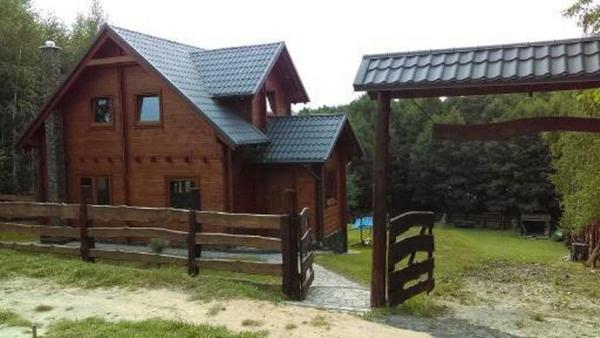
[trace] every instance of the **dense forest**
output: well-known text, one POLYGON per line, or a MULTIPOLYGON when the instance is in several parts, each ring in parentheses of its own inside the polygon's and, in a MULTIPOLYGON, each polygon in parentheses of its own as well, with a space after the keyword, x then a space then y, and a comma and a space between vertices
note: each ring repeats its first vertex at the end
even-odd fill
POLYGON ((14 146, 28 122, 36 115, 45 98, 40 64, 39 47, 47 40, 53 40, 61 49, 62 73, 66 75, 88 48, 101 24, 107 19, 98 0, 91 1, 88 13, 79 14, 72 26, 68 26, 54 16, 42 16, 33 10, 30 0, 0 0, 0 77, 2 81, 0 85, 0 193, 30 193, 35 182, 32 154, 18 152, 14 146))
MULTIPOLYGON (((494 210, 508 213, 531 212, 548 212, 558 216, 562 214, 562 225, 576 227, 588 224, 600 216, 600 135, 569 133, 533 135, 503 142, 456 142, 432 140, 431 125, 436 122, 470 123, 498 121, 519 117, 566 115, 575 116, 600 116, 600 89, 576 92, 535 93, 531 96, 518 94, 405 100, 393 102, 391 126, 391 166, 388 198, 394 212, 410 209, 430 209, 438 211, 473 211, 494 210)), ((33 159, 31 155, 17 152, 14 146, 20 134, 44 101, 38 48, 47 40, 53 40, 61 47, 63 75, 71 69, 92 41, 99 27, 107 18, 98 0, 92 1, 88 12, 80 14, 72 25, 68 26, 56 17, 41 15, 33 10, 29 0, 0 0, 0 90, 0 193, 31 193, 34 180, 33 159)), ((341 112, 347 113, 366 153, 365 157, 354 162, 349 173, 349 203, 354 213, 369 213, 371 205, 371 158, 373 143, 375 104, 368 96, 363 96, 347 104, 303 110, 299 114, 311 114, 341 112)), ((563 14, 575 18, 586 34, 597 34, 600 30, 600 6, 591 0, 579 0, 563 14)))
MULTIPOLYGON (((557 196, 551 180, 555 173, 551 146, 556 142, 558 135, 529 136, 503 142, 462 142, 433 140, 431 136, 432 124, 436 122, 469 123, 479 123, 505 120, 518 117, 549 116, 574 114, 577 102, 576 93, 554 93, 529 96, 520 94, 502 95, 405 100, 395 101, 392 105, 390 154, 391 165, 388 198, 394 212, 410 209, 421 209, 468 212, 497 211, 515 214, 522 212, 547 212, 558 215, 560 210, 557 196)), ((373 144, 375 102, 365 95, 347 105, 302 110, 300 114, 315 114, 337 112, 347 113, 366 153, 366 158, 356 161, 351 167, 349 181, 349 204, 354 212, 368 212, 371 205, 371 159, 373 144)))

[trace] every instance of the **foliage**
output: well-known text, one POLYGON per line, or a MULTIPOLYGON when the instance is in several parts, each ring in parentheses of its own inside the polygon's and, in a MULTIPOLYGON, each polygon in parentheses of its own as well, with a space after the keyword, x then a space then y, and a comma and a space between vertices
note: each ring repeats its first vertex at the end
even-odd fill
MULTIPOLYGON (((512 213, 524 212, 550 212, 558 215, 558 204, 554 188, 549 179, 552 173, 551 154, 548 145, 557 138, 552 135, 542 138, 535 136, 525 137, 504 142, 461 142, 432 140, 431 132, 433 123, 480 123, 522 117, 565 114, 571 107, 574 100, 572 93, 542 94, 531 97, 520 94, 449 98, 443 101, 439 99, 403 100, 393 102, 390 126, 390 161, 388 201, 393 213, 397 213, 407 209, 429 209, 439 211, 473 211, 496 210, 512 213)), ((355 161, 349 170, 348 181, 348 198, 351 211, 356 214, 370 213, 371 204, 371 159, 373 151, 375 104, 366 94, 347 105, 314 109, 304 109, 300 114, 346 112, 366 153, 366 158, 355 161)))
POLYGON ((0 40, 2 44, 0 51, 0 77, 3 81, 0 85, 0 152, 6 157, 4 161, 0 161, 0 193, 28 193, 33 190, 35 172, 33 155, 15 150, 15 145, 24 129, 37 113, 44 100, 43 76, 40 64, 39 47, 47 40, 54 40, 62 49, 62 71, 65 75, 80 58, 93 39, 99 26, 106 18, 98 0, 92 0, 89 13, 79 14, 75 23, 70 29, 62 22, 54 16, 42 17, 32 9, 31 0, 2 0, 0 4, 0 40))
POLYGON ((227 338, 256 338, 265 337, 267 333, 261 332, 248 332, 234 333, 221 326, 197 325, 187 323, 157 319, 150 319, 142 321, 125 321, 113 322, 98 318, 88 318, 81 320, 63 320, 50 325, 47 332, 43 337, 52 338, 72 338, 87 337, 91 338, 118 337, 140 338, 153 337, 178 338, 182 337, 189 338, 210 338, 214 337, 227 338))
POLYGON ((583 28, 584 32, 587 34, 593 34, 600 31, 600 5, 594 0, 577 0, 574 4, 564 11, 563 14, 567 17, 576 18, 579 26, 583 28))
POLYGON ((154 254, 155 253, 159 254, 163 252, 165 248, 167 248, 169 244, 166 240, 158 238, 154 238, 153 240, 152 238, 148 244, 148 246, 154 254))
POLYGON ((0 308, 0 326, 21 327, 29 327, 33 324, 18 314, 12 311, 0 308))

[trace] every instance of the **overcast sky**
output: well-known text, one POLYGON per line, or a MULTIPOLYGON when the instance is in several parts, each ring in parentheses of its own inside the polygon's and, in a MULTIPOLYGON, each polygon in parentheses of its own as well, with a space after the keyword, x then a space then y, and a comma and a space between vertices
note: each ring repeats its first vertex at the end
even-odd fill
MULTIPOLYGON (((575 0, 504 0, 500 1, 480 0, 375 0, 352 1, 310 0, 287 1, 283 0, 238 0, 185 1, 181 0, 102 0, 103 7, 108 14, 110 24, 206 48, 222 47, 278 41, 285 41, 311 100, 310 107, 347 103, 357 95, 351 87, 362 54, 483 45, 580 37, 582 33, 573 20, 563 19, 561 12, 575 0)), ((49 12, 69 22, 73 21, 77 13, 86 11, 89 2, 85 0, 33 0, 34 7, 42 12, 49 12)))

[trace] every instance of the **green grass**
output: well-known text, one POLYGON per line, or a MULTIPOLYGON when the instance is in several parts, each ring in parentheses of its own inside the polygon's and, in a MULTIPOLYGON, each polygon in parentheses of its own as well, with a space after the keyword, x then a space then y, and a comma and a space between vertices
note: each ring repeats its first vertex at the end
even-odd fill
POLYGON ((203 325, 194 325, 180 322, 155 319, 146 320, 137 322, 131 321, 110 322, 99 318, 89 318, 84 320, 76 321, 63 320, 49 326, 47 333, 43 336, 46 338, 105 338, 116 337, 139 338, 161 337, 166 338, 254 338, 266 337, 266 332, 250 332, 234 333, 222 327, 203 325))
POLYGON ((0 279, 15 277, 46 278, 62 285, 86 288, 111 287, 120 287, 137 288, 141 287, 154 288, 174 288, 181 289, 191 292, 192 299, 207 301, 215 299, 246 298, 273 301, 280 301, 284 298, 280 290, 280 279, 273 277, 241 274, 208 270, 202 270, 199 276, 191 277, 186 273, 185 267, 177 266, 161 266, 134 264, 120 264, 109 262, 86 263, 74 258, 61 257, 44 254, 27 253, 2 249, 0 253, 0 279))
MULTIPOLYGON (((548 240, 535 240, 523 239, 519 235, 509 231, 499 231, 479 229, 434 228, 435 242, 435 264, 434 277, 436 281, 436 287, 433 294, 437 296, 451 295, 457 297, 463 296, 461 292, 461 280, 466 273, 499 264, 511 265, 534 264, 540 264, 575 273, 582 270, 580 266, 565 262, 561 258, 568 254, 567 249, 560 243, 548 240)), ((317 256, 316 261, 326 267, 342 274, 368 287, 371 275, 371 247, 360 244, 360 233, 356 231, 349 231, 349 249, 353 253, 341 255, 325 253, 317 256)), ((401 306, 399 310, 421 316, 435 316, 444 310, 430 298, 422 295, 414 298, 401 306)), ((373 313, 386 312, 390 310, 381 310, 373 313)))
POLYGON ((25 319, 18 314, 8 310, 0 308, 0 326, 4 325, 11 327, 29 327, 33 324, 31 322, 25 319))

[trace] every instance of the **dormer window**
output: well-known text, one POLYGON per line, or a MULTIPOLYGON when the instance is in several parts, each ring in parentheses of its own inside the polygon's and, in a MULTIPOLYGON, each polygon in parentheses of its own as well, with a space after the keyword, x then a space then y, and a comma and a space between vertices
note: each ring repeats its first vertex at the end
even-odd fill
POLYGON ((157 94, 152 94, 150 95, 140 95, 137 97, 138 111, 138 122, 141 124, 157 124, 161 122, 161 111, 160 96, 157 94))
POLYGON ((111 99, 108 97, 98 97, 100 98, 95 98, 91 100, 92 119, 93 123, 99 125, 107 125, 112 124, 112 112, 111 99))

